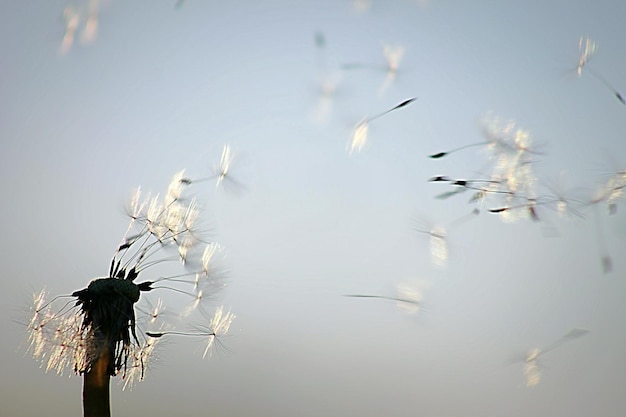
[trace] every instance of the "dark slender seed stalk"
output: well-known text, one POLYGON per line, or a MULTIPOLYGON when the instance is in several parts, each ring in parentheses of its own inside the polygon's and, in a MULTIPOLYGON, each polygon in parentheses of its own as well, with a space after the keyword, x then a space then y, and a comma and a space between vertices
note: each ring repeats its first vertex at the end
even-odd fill
POLYGON ((451 150, 449 151, 436 153, 428 156, 433 159, 437 159, 441 158, 450 154, 467 148, 490 144, 489 143, 491 142, 485 141, 484 142, 468 144, 451 150))
POLYGON ((389 300, 414 304, 419 304, 417 301, 409 299, 396 297, 383 296, 375 295, 350 294, 349 294, 346 295, 346 297, 361 298, 376 298, 389 300))
POLYGON ((374 116, 372 116, 366 119, 365 122, 370 122, 383 116, 393 111, 401 108, 406 106, 416 100, 417 100, 417 96, 409 99, 405 100, 392 108, 389 109, 381 113, 374 116))
POLYGON ((624 105, 626 105, 626 101, 619 91, 618 91, 600 74, 594 70, 588 67, 586 67, 586 71, 603 84, 606 88, 610 90, 615 97, 624 105))

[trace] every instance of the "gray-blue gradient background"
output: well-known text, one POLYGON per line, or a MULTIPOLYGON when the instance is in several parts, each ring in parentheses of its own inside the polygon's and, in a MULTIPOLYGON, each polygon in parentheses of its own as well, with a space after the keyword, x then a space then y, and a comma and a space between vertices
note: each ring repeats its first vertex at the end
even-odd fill
POLYGON ((127 392, 112 384, 112 407, 114 416, 399 416, 454 417, 519 416, 618 417, 626 414, 626 259, 626 206, 610 217, 604 204, 583 209, 584 218, 569 222, 546 210, 541 223, 525 219, 509 225, 485 210, 472 221, 449 231, 450 255, 446 268, 432 265, 428 237, 413 230, 419 219, 445 224, 469 212, 468 193, 444 201, 434 197, 448 188, 426 181, 432 175, 477 176, 485 165, 485 154, 477 147, 434 161, 426 155, 481 140, 479 119, 490 112, 527 130, 542 151, 534 167, 538 178, 554 185, 562 175, 573 194, 589 198, 610 173, 626 169, 626 109, 596 78, 576 75, 579 36, 590 36, 599 46, 589 66, 626 92, 625 1, 374 1, 361 12, 350 1, 186 1, 177 10, 173 1, 102 1, 97 39, 87 46, 77 42, 66 54, 60 55, 65 1, 2 1, 0 5, 0 208, 2 373, 0 379, 0 414, 7 417, 80 415, 82 378, 47 374, 25 352, 26 331, 14 321, 25 319, 31 293, 45 288, 54 294, 68 294, 107 272, 109 260, 127 225, 123 208, 136 185, 154 193, 164 190, 173 174, 185 167, 192 178, 207 175, 228 143, 237 157, 232 174, 246 184, 247 191, 239 194, 198 183, 213 238, 225 247, 228 285, 213 304, 230 307, 237 316, 220 356, 202 360, 202 344, 170 338, 143 381, 127 392), (527 389, 519 359, 530 348, 547 346, 573 328, 585 328, 591 333, 545 355, 542 383, 527 389), (391 301, 343 297, 353 293, 394 295, 398 284, 423 281, 423 311, 408 316, 391 301), (380 95, 384 71, 339 69, 346 63, 383 65, 382 44, 403 45, 406 49, 396 80, 380 95), (346 151, 352 128, 364 116, 376 114, 416 95, 418 101, 371 123, 366 150, 350 156, 346 151), (315 120, 321 76, 334 71, 342 75, 326 122, 315 120), (613 257, 614 271, 603 275, 600 260, 605 248, 613 257), (325 47, 315 47, 315 33, 324 34, 325 47))

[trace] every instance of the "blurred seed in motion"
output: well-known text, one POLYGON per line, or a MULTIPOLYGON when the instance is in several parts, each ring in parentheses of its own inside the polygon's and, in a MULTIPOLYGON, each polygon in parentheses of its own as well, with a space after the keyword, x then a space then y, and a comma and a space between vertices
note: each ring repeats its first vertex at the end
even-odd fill
POLYGON ((231 171, 233 166, 234 156, 229 145, 227 144, 223 146, 221 155, 219 160, 212 170, 212 174, 210 176, 196 179, 185 177, 180 177, 180 183, 185 185, 190 184, 215 180, 216 188, 222 186, 237 192, 247 189, 244 184, 232 176, 231 171))
POLYGON ((68 52, 72 45, 73 45, 76 31, 80 22, 80 17, 77 11, 71 5, 67 5, 64 11, 65 26, 65 30, 61 46, 61 53, 64 54, 68 52))
POLYGON ((87 5, 76 6, 68 5, 64 10, 65 29, 60 49, 61 54, 66 54, 70 50, 74 43, 77 33, 83 21, 82 30, 80 37, 81 42, 86 43, 90 43, 94 41, 97 35, 98 30, 99 8, 99 4, 100 0, 89 0, 87 5))
POLYGON ((469 213, 445 225, 430 225, 429 222, 423 220, 419 221, 420 225, 414 229, 416 232, 428 235, 430 238, 430 249, 431 261, 437 266, 441 267, 445 266, 448 260, 449 254, 447 235, 449 230, 454 229, 479 214, 479 209, 474 209, 469 213))
POLYGON ((535 348, 528 351, 524 359, 524 376, 526 380, 526 385, 529 387, 533 387, 539 384, 543 367, 540 362, 540 358, 547 353, 554 350, 562 345, 585 335, 589 333, 589 330, 574 328, 555 342, 543 349, 535 348))
POLYGON ((420 311, 422 298, 422 289, 428 285, 426 282, 419 280, 418 281, 399 284, 397 287, 397 295, 395 296, 374 295, 362 294, 351 294, 345 295, 346 297, 359 298, 372 298, 396 301, 398 307, 407 313, 412 314, 416 314, 420 311))
POLYGON ((219 306, 208 325, 193 326, 192 330, 187 332, 177 331, 168 331, 146 332, 147 336, 157 339, 167 335, 185 336, 206 338, 206 345, 203 351, 202 357, 204 358, 208 355, 211 356, 215 344, 219 342, 219 338, 227 334, 233 321, 236 316, 229 311, 224 312, 223 307, 219 306))
POLYGON ((383 57, 385 61, 385 65, 382 66, 378 65, 373 65, 354 63, 345 64, 341 67, 345 70, 366 69, 380 71, 384 71, 386 74, 385 78, 378 90, 378 95, 382 96, 393 82, 397 75, 400 62, 406 49, 402 46, 384 44, 383 47, 383 57))
POLYGON ((383 116, 391 112, 406 106, 416 100, 418 99, 415 97, 403 101, 397 105, 383 112, 376 115, 365 118, 354 127, 351 139, 347 148, 349 154, 362 151, 367 140, 367 136, 370 122, 383 116))
POLYGON ((596 51, 596 43, 587 37, 583 39, 582 35, 579 40, 579 59, 576 70, 577 76, 581 77, 583 72, 583 68, 606 87, 623 105, 626 105, 626 100, 623 95, 598 72, 588 67, 587 63, 596 51))

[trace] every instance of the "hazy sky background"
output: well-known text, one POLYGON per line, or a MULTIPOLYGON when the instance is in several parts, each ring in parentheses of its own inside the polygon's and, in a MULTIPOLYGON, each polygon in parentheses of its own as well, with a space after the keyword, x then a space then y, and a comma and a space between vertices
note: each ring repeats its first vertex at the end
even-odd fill
MULTIPOLYGON (((428 236, 414 231, 420 223, 448 224, 472 211, 469 192, 443 200, 434 197, 450 187, 426 181, 435 174, 467 179, 484 176, 489 167, 484 147, 467 149, 435 161, 427 155, 484 140, 479 123, 490 113, 529 132, 539 154, 533 167, 542 196, 550 183, 567 197, 587 202, 611 174, 626 169, 626 109, 602 83, 585 72, 576 77, 579 37, 588 35, 599 47, 588 65, 626 94, 626 2, 612 0, 527 2, 467 1, 335 1, 186 1, 177 9, 173 1, 101 1, 96 39, 87 45, 77 40, 65 54, 61 53, 66 1, 2 1, 0 5, 0 178, 3 195, 1 247, 2 364, 0 412, 3 416, 67 416, 81 413, 81 377, 45 373, 25 351, 27 332, 14 321, 25 319, 32 291, 68 294, 107 274, 110 258, 127 225, 123 209, 134 188, 163 192, 173 174, 184 168, 190 177, 208 176, 227 143, 236 156, 231 175, 247 185, 239 194, 208 183, 196 184, 213 238, 225 247, 228 285, 211 306, 225 304, 237 315, 220 356, 202 360, 202 344, 169 338, 143 382, 124 392, 113 379, 112 406, 114 416, 397 416, 454 417, 517 416, 620 417, 626 409, 626 334, 622 323, 626 315, 626 208, 621 200, 616 214, 609 215, 605 202, 580 208, 581 217, 568 220, 541 206, 539 223, 527 218, 506 224, 485 205, 474 219, 449 230, 449 259, 443 268, 432 263, 428 236), (522 360, 529 348, 545 348, 575 327, 591 332, 544 355, 542 381, 534 388, 526 388, 522 360), (366 149, 351 155, 346 151, 354 124, 414 96, 419 100, 371 123, 366 149), (394 295, 402 284, 422 290, 422 310, 409 315, 392 301, 343 297, 347 294, 394 295), (347 64, 386 66, 382 51, 385 44, 405 47, 396 79, 382 92, 385 70, 341 69, 347 64), (319 111, 322 80, 339 80, 326 119, 319 111), (601 260, 608 250, 614 270, 603 274, 601 260), (323 34, 324 46, 315 46, 316 34, 323 34)), ((71 3, 86 11, 88 1, 71 3)))

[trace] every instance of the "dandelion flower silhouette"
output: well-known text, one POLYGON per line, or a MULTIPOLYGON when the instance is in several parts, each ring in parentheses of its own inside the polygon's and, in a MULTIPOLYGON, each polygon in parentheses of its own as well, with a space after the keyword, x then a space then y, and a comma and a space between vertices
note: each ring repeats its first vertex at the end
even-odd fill
MULTIPOLYGON (((47 371, 54 370, 61 374, 67 367, 87 378, 98 364, 99 369, 104 362, 106 375, 115 376, 121 373, 125 388, 144 378, 144 372, 157 343, 149 334, 138 328, 137 313, 146 317, 148 323, 162 329, 163 323, 155 324, 162 317, 163 305, 160 297, 154 304, 148 301, 148 310, 136 306, 143 294, 155 291, 168 290, 193 298, 192 308, 188 313, 199 308, 205 297, 219 290, 219 272, 213 264, 220 245, 205 242, 195 227, 199 212, 196 200, 184 196, 188 184, 182 171, 174 176, 164 197, 143 197, 139 188, 132 198, 129 210, 130 223, 112 258, 107 276, 94 279, 86 287, 67 296, 55 297, 47 303, 45 290, 33 296, 32 317, 28 325, 29 335, 29 350, 34 358, 43 362, 47 371), (138 277, 146 275, 160 265, 177 263, 185 269, 179 274, 158 276, 142 282, 135 282, 138 277)), ((230 312, 224 314, 220 307, 210 326, 215 328, 213 339, 225 335, 234 316, 230 312)))

